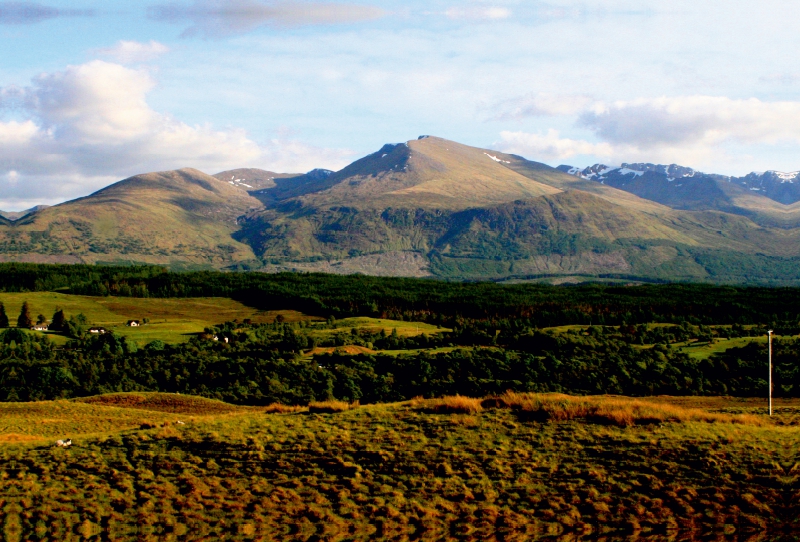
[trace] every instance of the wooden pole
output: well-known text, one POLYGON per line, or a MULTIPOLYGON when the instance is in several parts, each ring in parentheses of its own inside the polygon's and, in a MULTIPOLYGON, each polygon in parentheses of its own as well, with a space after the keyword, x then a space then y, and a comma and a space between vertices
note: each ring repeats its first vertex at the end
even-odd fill
POLYGON ((772 336, 773 330, 768 330, 768 348, 769 370, 769 416, 772 416, 773 412, 772 397, 773 388, 772 379, 772 336))

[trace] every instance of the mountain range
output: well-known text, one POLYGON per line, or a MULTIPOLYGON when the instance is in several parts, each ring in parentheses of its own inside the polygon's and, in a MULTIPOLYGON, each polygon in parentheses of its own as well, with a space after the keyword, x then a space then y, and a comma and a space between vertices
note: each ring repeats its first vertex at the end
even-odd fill
POLYGON ((388 145, 336 172, 318 169, 301 175, 242 168, 211 175, 192 169, 144 174, 121 181, 83 198, 18 214, 0 213, 0 261, 127 263, 155 263, 181 269, 210 268, 311 271, 433 277, 449 279, 517 281, 532 280, 569 281, 610 278, 632 280, 695 280, 719 282, 790 284, 800 282, 800 173, 757 172, 740 178, 701 173, 678 165, 624 164, 620 167, 552 167, 514 155, 468 146, 436 137, 423 136, 405 143, 388 145))

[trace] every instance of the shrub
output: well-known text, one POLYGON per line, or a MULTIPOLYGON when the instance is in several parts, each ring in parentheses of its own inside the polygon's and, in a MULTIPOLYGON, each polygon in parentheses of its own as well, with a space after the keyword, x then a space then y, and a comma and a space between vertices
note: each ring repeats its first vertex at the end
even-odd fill
POLYGON ((313 402, 308 405, 309 412, 314 413, 334 413, 346 411, 358 407, 359 405, 358 401, 351 403, 335 400, 328 400, 330 401, 317 402, 313 402))

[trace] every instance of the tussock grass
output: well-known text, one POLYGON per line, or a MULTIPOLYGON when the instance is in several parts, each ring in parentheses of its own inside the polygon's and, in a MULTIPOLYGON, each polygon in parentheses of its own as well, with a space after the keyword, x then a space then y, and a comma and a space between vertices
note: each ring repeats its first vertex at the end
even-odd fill
POLYGON ((412 405, 425 411, 436 413, 452 413, 475 414, 483 410, 482 401, 480 398, 474 398, 458 395, 425 400, 423 399, 416 399, 412 400, 412 405))
POLYGON ((248 408, 229 404, 221 401, 196 396, 162 393, 118 393, 116 394, 106 394, 78 399, 75 401, 95 405, 110 406, 189 415, 209 415, 224 414, 244 410, 248 408))
POLYGON ((562 394, 542 394, 507 392, 502 395, 483 399, 482 406, 489 408, 509 408, 517 411, 524 417, 533 419, 561 421, 581 419, 597 423, 621 426, 656 424, 667 422, 696 422, 744 424, 761 426, 765 424, 764 420, 754 415, 714 413, 698 409, 685 408, 680 406, 622 397, 604 396, 591 396, 581 397, 562 394))
POLYGON ((264 413, 272 413, 279 414, 297 412, 305 409, 303 407, 286 405, 279 403, 273 403, 266 406, 263 410, 264 413))
POLYGON ((332 400, 319 402, 313 402, 308 405, 308 409, 310 413, 335 413, 347 411, 359 407, 359 402, 357 401, 350 403, 344 401, 332 400))

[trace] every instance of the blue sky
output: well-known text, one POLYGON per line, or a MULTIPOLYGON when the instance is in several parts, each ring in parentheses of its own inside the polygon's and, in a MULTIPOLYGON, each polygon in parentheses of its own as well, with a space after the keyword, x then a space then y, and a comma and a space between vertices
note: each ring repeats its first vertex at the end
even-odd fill
POLYGON ((800 9, 785 1, 602 1, 391 1, 206 0, 114 1, 0 2, 0 209, 15 210, 83 195, 135 173, 190 166, 211 173, 239 166, 300 173, 316 167, 337 169, 385 144, 432 134, 472 145, 512 152, 553 165, 634 162, 678 163, 704 171, 736 175, 765 169, 800 170, 800 35, 794 28, 800 9))

